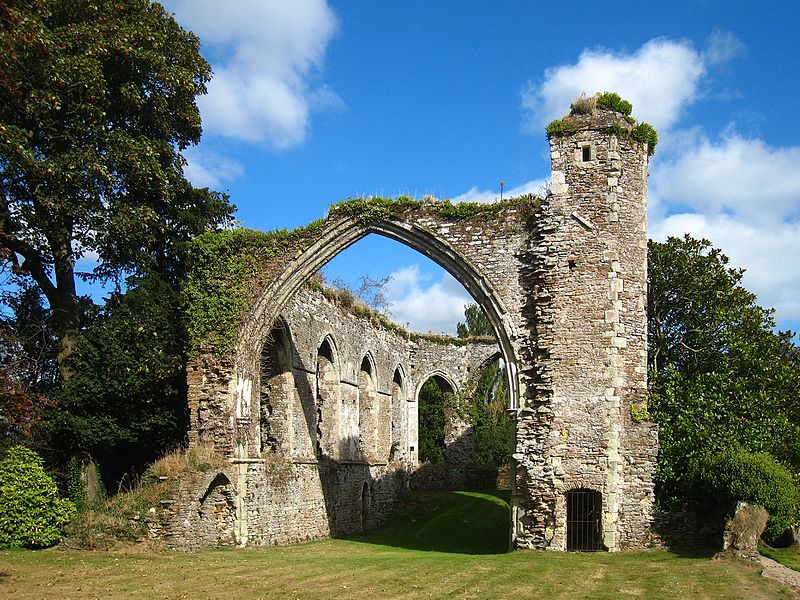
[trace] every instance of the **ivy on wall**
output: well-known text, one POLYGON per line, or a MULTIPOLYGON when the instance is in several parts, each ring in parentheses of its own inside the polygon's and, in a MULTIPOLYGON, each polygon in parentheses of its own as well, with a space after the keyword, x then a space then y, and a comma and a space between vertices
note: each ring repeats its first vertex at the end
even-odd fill
MULTIPOLYGON (((489 204, 418 200, 403 195, 395 200, 379 197, 349 199, 331 206, 328 218, 290 231, 282 229, 266 233, 244 228, 202 234, 190 242, 188 254, 189 273, 183 287, 186 300, 187 328, 191 342, 190 355, 205 353, 221 356, 233 348, 240 323, 255 301, 256 295, 270 275, 266 272, 271 260, 298 250, 315 237, 326 223, 337 218, 351 217, 363 222, 404 219, 411 212, 425 211, 446 219, 458 220, 487 219, 510 207, 521 207, 523 219, 532 216, 542 201, 532 194, 489 204)), ((406 337, 422 336, 433 341, 450 340, 449 336, 427 336, 412 333, 393 323, 384 315, 365 307, 352 305, 351 312, 406 337)))

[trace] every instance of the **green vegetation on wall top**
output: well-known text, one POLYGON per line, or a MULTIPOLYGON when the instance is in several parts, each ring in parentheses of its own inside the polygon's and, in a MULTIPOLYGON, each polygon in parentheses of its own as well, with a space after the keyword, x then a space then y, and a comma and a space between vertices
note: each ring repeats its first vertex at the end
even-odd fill
POLYGON ((633 108, 631 103, 613 92, 605 92, 589 98, 582 96, 571 104, 571 114, 547 124, 546 131, 548 139, 572 134, 591 127, 573 116, 592 114, 596 109, 600 109, 619 113, 633 128, 628 128, 622 125, 614 124, 601 128, 606 133, 630 138, 647 145, 648 155, 653 155, 658 141, 657 132, 653 126, 647 123, 638 123, 631 115, 633 108))
POLYGON ((351 198, 330 206, 330 212, 331 216, 352 216, 364 221, 376 219, 390 219, 400 217, 410 211, 429 210, 445 218, 457 220, 494 216, 503 210, 513 206, 528 205, 533 208, 538 208, 541 200, 530 194, 491 203, 466 202, 454 203, 449 200, 418 200, 404 195, 394 199, 381 197, 351 198))
MULTIPOLYGON (((219 356, 233 348, 240 322, 254 301, 257 291, 270 275, 264 271, 270 260, 300 248, 303 241, 312 239, 326 222, 341 217, 354 217, 363 222, 386 219, 398 219, 412 211, 427 210, 448 219, 484 219, 495 215, 505 208, 521 205, 531 215, 540 204, 540 200, 531 194, 490 204, 468 203, 454 204, 448 201, 421 201, 402 196, 395 200, 377 197, 349 199, 331 206, 328 218, 316 221, 306 226, 289 231, 285 229, 263 232, 243 228, 205 233, 194 239, 188 246, 189 272, 184 285, 187 316, 187 328, 191 341, 191 354, 210 352, 219 356)), ((384 316, 364 307, 368 314, 356 306, 365 314, 360 315, 402 335, 449 342, 449 336, 428 336, 407 332, 384 316)))

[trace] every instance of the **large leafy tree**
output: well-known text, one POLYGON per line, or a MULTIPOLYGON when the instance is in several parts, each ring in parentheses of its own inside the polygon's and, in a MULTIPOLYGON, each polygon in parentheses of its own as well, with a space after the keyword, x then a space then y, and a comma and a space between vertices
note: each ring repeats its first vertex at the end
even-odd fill
POLYGON ((465 316, 465 322, 461 322, 457 323, 457 335, 461 338, 487 336, 494 336, 494 330, 487 316, 480 306, 474 303, 470 303, 465 308, 464 314, 465 316))
POLYGON ((127 292, 112 295, 93 324, 76 339, 76 350, 68 361, 72 374, 54 396, 57 405, 49 411, 47 427, 54 453, 60 452, 56 462, 64 462, 72 456, 88 455, 98 462, 105 480, 112 487, 126 472, 141 472, 142 467, 182 443, 188 427, 188 410, 186 400, 185 364, 187 341, 181 317, 181 297, 177 291, 160 277, 152 275, 133 280, 127 292))
POLYGON ((50 304, 60 347, 60 364, 70 353, 81 321, 74 263, 81 257, 91 253, 100 263, 92 275, 101 279, 142 269, 156 269, 167 275, 180 270, 174 247, 190 236, 229 219, 232 208, 223 195, 193 188, 184 178, 181 150, 198 141, 202 131, 195 96, 204 93, 211 69, 200 54, 198 38, 181 28, 159 4, 146 0, 18 0, 4 4, 0 17, 0 250, 3 259, 35 282, 50 304))
POLYGON ((793 344, 791 332, 775 332, 772 311, 759 307, 755 296, 741 285, 743 270, 730 268, 728 258, 706 240, 670 237, 665 243, 649 242, 648 334, 649 342, 650 411, 660 426, 660 451, 658 469, 660 499, 668 504, 683 503, 698 493, 698 477, 722 450, 737 448, 750 453, 768 453, 796 473, 800 472, 800 350, 793 344))

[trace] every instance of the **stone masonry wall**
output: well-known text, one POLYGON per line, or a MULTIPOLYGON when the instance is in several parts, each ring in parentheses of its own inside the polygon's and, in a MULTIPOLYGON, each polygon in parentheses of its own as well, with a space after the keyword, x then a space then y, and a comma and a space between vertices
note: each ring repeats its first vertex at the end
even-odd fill
POLYGON ((610 114, 602 115, 608 122, 593 122, 590 129, 550 140, 553 169, 552 191, 539 222, 537 290, 540 295, 536 311, 538 347, 547 349, 539 357, 539 392, 534 403, 524 409, 518 432, 518 478, 529 487, 517 506, 537 527, 518 533, 518 544, 566 549, 566 492, 575 488, 600 491, 603 499, 602 536, 604 546, 612 550, 642 545, 651 519, 653 496, 653 470, 658 446, 654 425, 635 423, 631 418, 630 405, 642 402, 646 391, 646 210, 647 154, 642 145, 626 136, 606 132, 601 127, 612 123, 628 128, 621 116, 610 114))
POLYGON ((231 465, 210 480, 205 476, 184 479, 175 499, 166 502, 149 516, 151 536, 162 538, 176 548, 191 550, 205 546, 241 544, 258 545, 284 544, 355 533, 382 523, 390 514, 395 500, 408 489, 408 474, 418 463, 417 393, 426 379, 434 375, 443 376, 457 389, 499 349, 494 343, 444 343, 421 338, 409 339, 361 317, 357 317, 321 292, 304 286, 288 304, 263 349, 262 372, 250 406, 240 412, 255 417, 242 427, 236 443, 242 456, 232 459, 231 465), (318 364, 322 359, 327 370, 321 381, 318 364), (332 361, 319 356, 330 350, 332 361), (329 404, 319 411, 320 402, 329 404))
MULTIPOLYGON (((377 206, 360 214, 335 210, 300 241, 263 260, 253 303, 242 316, 234 350, 224 355, 201 354, 191 361, 188 372, 191 425, 190 443, 207 443, 244 465, 279 457, 294 465, 298 489, 340 490, 324 505, 328 524, 313 531, 315 536, 357 523, 346 507, 361 506, 361 522, 378 495, 372 482, 394 480, 383 472, 394 460, 405 467, 416 464, 414 411, 402 409, 417 398, 412 392, 432 373, 448 378, 455 386, 477 360, 466 347, 429 346, 430 342, 405 340, 386 330, 378 331, 299 289, 329 259, 366 235, 375 233, 400 241, 435 260, 460 281, 486 313, 495 331, 506 370, 516 427, 511 538, 513 546, 564 550, 567 542, 567 491, 580 489, 599 493, 602 500, 602 541, 609 550, 640 547, 647 542, 652 513, 657 431, 653 424, 634 422, 630 408, 643 401, 646 390, 646 247, 647 147, 625 133, 632 127, 620 114, 597 109, 590 115, 571 115, 572 131, 551 138, 552 193, 539 204, 526 201, 504 204, 495 211, 456 212, 439 203, 398 203, 390 210, 377 206), (264 348, 285 332, 291 367, 264 368, 264 348), (319 482, 307 486, 299 464, 307 465, 319 482), (350 480, 346 493, 336 482, 350 480)), ((261 467, 248 467, 230 483, 237 488, 236 543, 278 539, 244 509, 241 500, 250 494, 258 506, 271 502, 273 483, 256 483, 261 467)))

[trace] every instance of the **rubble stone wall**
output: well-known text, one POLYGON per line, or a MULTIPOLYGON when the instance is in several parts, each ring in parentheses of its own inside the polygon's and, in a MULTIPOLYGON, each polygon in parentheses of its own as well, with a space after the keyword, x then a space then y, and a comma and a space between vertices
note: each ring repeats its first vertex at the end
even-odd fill
MULTIPOLYGON (((393 331, 376 330, 343 311, 329 311, 325 299, 302 291, 302 284, 332 257, 371 232, 400 241, 435 260, 461 282, 487 315, 495 331, 506 370, 516 431, 510 541, 514 547, 565 549, 567 541, 567 491, 581 489, 600 493, 602 500, 602 544, 611 551, 646 545, 653 507, 653 478, 657 449, 657 427, 633 420, 630 408, 643 402, 646 390, 647 145, 628 136, 631 126, 619 113, 597 109, 590 115, 574 115, 572 130, 551 136, 552 192, 540 202, 508 202, 494 210, 454 211, 438 202, 366 207, 361 214, 339 208, 298 242, 266 257, 254 282, 255 298, 242 317, 233 350, 224 354, 202 353, 191 360, 188 371, 191 424, 190 443, 207 443, 243 464, 255 464, 273 455, 317 471, 318 483, 306 483, 298 465, 295 486, 317 498, 327 489, 337 490, 335 500, 324 505, 328 524, 308 525, 314 536, 353 529, 380 495, 367 480, 392 482, 390 454, 404 470, 416 464, 414 411, 401 408, 415 402, 417 386, 434 373, 449 379, 456 387, 474 366, 472 349, 403 338, 393 331), (290 368, 264 369, 265 349, 284 332, 292 353, 290 368), (339 473, 326 483, 322 473, 339 473), (335 482, 349 480, 345 490, 335 482)), ((258 519, 244 508, 244 497, 261 507, 274 495, 269 483, 256 495, 259 467, 249 467, 237 476, 237 543, 279 539, 269 531, 270 507, 259 508, 258 519)))
POLYGON ((457 390, 499 350, 496 344, 405 337, 374 322, 368 317, 359 317, 320 291, 303 286, 284 309, 263 348, 258 393, 253 394, 250 405, 239 409, 237 446, 240 456, 232 457, 230 467, 211 477, 186 478, 175 497, 149 515, 150 533, 179 549, 192 550, 205 546, 242 544, 255 545, 286 544, 355 533, 379 525, 388 517, 397 498, 407 491, 409 473, 418 467, 418 390, 434 374, 446 378, 457 390))

